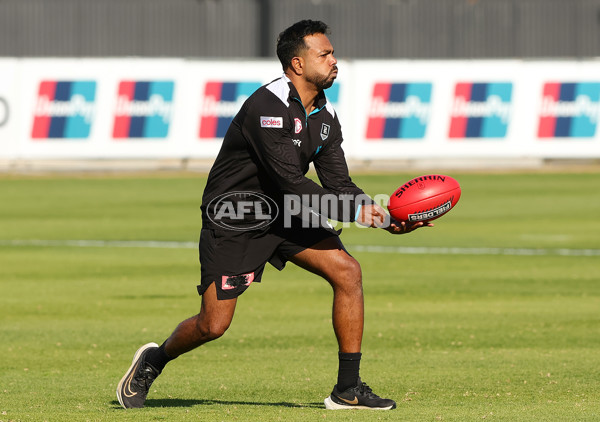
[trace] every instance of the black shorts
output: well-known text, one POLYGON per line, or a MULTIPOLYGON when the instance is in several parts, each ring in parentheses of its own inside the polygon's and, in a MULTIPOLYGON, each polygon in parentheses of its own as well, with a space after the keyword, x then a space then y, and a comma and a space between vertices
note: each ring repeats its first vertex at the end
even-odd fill
POLYGON ((201 271, 201 284, 196 287, 201 296, 211 284, 215 282, 218 300, 237 298, 241 294, 254 282, 260 282, 265 265, 268 262, 280 271, 284 268, 286 263, 291 257, 329 237, 337 237, 340 232, 323 228, 287 229, 273 229, 263 232, 224 230, 207 228, 202 228, 200 237, 199 248, 201 271))

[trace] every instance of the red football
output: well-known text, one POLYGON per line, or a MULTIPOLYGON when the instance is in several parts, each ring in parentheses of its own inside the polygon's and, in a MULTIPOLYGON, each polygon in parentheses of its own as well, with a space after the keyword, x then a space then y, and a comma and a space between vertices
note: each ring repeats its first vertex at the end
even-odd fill
POLYGON ((461 195, 461 189, 459 184, 454 178, 444 175, 425 175, 413 179, 400 186, 391 196, 388 203, 388 209, 392 217, 398 221, 419 222, 427 222, 438 218, 450 211, 457 203, 461 195))

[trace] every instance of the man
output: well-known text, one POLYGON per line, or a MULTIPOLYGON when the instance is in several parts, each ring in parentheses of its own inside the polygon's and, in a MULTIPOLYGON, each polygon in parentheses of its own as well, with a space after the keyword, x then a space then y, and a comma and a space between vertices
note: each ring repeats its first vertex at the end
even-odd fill
POLYGON ((339 121, 322 91, 333 84, 338 71, 326 23, 304 19, 282 32, 277 43, 277 54, 283 67, 284 75, 259 89, 246 101, 230 126, 208 178, 202 201, 203 224, 200 239, 201 284, 197 287, 202 299, 200 313, 180 323, 169 338, 160 347, 155 343, 146 344, 136 352, 131 366, 117 386, 117 397, 124 408, 143 407, 150 386, 169 361, 223 335, 231 323, 238 297, 254 282, 259 282, 267 261, 281 271, 288 261, 325 278, 333 288, 333 326, 339 347, 339 363, 337 383, 324 405, 329 409, 366 408, 371 409, 394 409, 395 401, 378 397, 359 377, 364 313, 361 268, 357 261, 345 251, 337 233, 326 222, 327 217, 342 221, 356 221, 364 226, 385 228, 389 232, 397 234, 410 232, 424 224, 390 223, 389 217, 383 208, 375 204, 351 181, 341 146, 342 136, 339 121), (311 161, 314 165, 321 185, 305 177, 311 161), (258 204, 259 208, 251 212, 247 205, 258 204))

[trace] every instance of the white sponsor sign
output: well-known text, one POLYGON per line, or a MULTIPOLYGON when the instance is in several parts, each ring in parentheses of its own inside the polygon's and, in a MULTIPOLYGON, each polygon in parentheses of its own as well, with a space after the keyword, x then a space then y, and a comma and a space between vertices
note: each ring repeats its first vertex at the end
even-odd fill
MULTIPOLYGON (((600 158, 600 61, 521 61, 517 60, 459 61, 358 60, 338 62, 339 77, 327 93, 341 122, 345 140, 343 147, 348 158, 369 160, 384 159, 505 158, 600 158)), ((276 61, 244 61, 242 76, 239 61, 213 61, 170 59, 0 59, 0 159, 171 158, 215 158, 231 121, 248 97, 261 86, 281 76, 281 65, 276 61)), ((282 127, 283 116, 261 116, 261 127, 282 127)), ((326 143, 329 138, 329 128, 321 128, 320 136, 326 143)))
POLYGON ((17 127, 17 120, 16 107, 18 95, 18 60, 14 59, 0 59, 0 159, 11 158, 17 155, 17 150, 18 146, 15 131, 17 127))
POLYGON ((546 61, 490 60, 486 61, 359 61, 353 62, 353 76, 358 83, 353 83, 354 101, 360 108, 352 117, 353 156, 366 159, 521 158, 581 158, 600 157, 600 127, 596 127, 600 110, 600 63, 594 61, 556 62, 546 61))

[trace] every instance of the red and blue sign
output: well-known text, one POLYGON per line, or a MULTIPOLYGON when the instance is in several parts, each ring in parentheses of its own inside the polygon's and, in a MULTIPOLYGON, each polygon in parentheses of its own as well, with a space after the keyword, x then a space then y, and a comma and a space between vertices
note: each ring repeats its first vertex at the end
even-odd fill
POLYGON ((512 96, 512 83, 508 82, 492 83, 480 83, 460 82, 455 85, 454 102, 452 106, 449 136, 451 138, 502 138, 506 136, 510 120, 510 115, 512 96))
POLYGON ((119 84, 113 131, 113 138, 117 139, 132 138, 167 138, 171 121, 174 88, 175 82, 167 80, 168 81, 121 81, 119 84))
POLYGON ((374 85, 370 108, 368 114, 366 139, 424 139, 429 119, 432 88, 432 83, 397 83, 379 82, 374 85))
POLYGON ((35 107, 32 131, 32 138, 37 139, 84 139, 89 137, 94 115, 96 86, 96 81, 55 81, 45 80, 40 82, 37 101, 35 107))
POLYGON ((263 83, 254 81, 244 82, 232 82, 210 81, 206 83, 200 122, 199 138, 223 138, 229 127, 234 117, 237 113, 246 99, 260 87, 263 83))
POLYGON ((538 138, 548 138, 571 137, 578 138, 595 137, 597 124, 600 113, 600 82, 563 83, 557 82, 544 83, 542 102, 538 130, 538 138))

